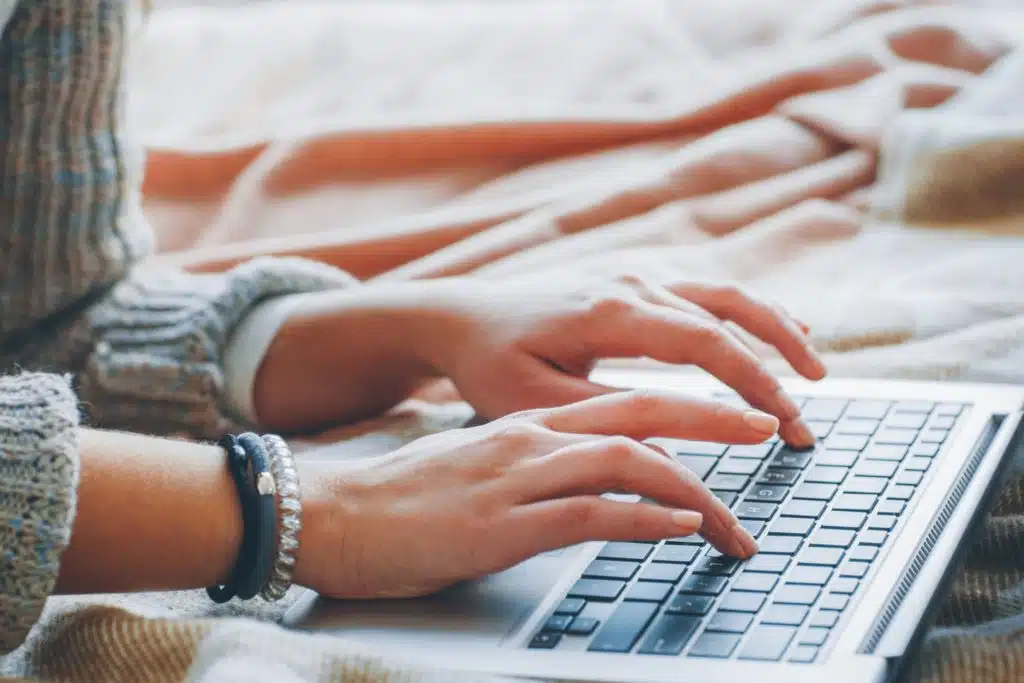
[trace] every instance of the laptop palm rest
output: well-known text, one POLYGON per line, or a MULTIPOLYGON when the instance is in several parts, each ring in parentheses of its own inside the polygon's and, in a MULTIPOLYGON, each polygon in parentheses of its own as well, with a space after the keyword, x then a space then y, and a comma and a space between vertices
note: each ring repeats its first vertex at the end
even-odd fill
POLYGON ((388 600, 334 600, 322 598, 311 592, 302 597, 286 614, 283 621, 289 627, 333 632, 380 645, 415 644, 421 648, 433 639, 448 649, 456 644, 494 646, 516 631, 534 611, 580 552, 579 547, 546 554, 532 559, 505 571, 480 580, 464 583, 423 598, 388 600))

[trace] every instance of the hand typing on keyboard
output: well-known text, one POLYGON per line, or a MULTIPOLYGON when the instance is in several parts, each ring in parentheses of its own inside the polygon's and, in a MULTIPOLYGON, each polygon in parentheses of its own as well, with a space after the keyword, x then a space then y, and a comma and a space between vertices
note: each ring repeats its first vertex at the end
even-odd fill
POLYGON ((317 472, 310 463, 301 480, 318 482, 304 497, 304 538, 296 572, 297 580, 328 595, 339 597, 394 597, 426 594, 460 581, 502 570, 539 553, 591 540, 650 541, 699 533, 724 554, 747 558, 757 551, 756 542, 724 503, 692 472, 674 458, 638 440, 655 435, 753 444, 767 439, 779 425, 777 419, 764 413, 671 394, 623 391, 566 406, 510 416, 476 428, 449 431, 420 439, 384 458, 360 462, 340 472, 317 472), (626 502, 601 495, 622 490, 656 502, 626 502))

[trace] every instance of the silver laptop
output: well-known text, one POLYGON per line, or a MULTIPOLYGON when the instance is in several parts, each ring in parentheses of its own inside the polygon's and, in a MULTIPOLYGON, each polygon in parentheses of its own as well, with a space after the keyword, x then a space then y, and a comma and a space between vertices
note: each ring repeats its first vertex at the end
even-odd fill
MULTIPOLYGON (((727 502, 760 543, 761 553, 743 563, 720 555, 695 536, 656 542, 591 543, 540 556, 507 571, 427 598, 397 601, 330 601, 307 593, 285 616, 289 626, 338 633, 448 668, 532 679, 647 683, 763 681, 885 681, 897 676, 923 634, 979 518, 1021 445, 1020 425, 1024 388, 977 385, 832 380, 788 385, 820 441, 816 450, 799 452, 777 442, 744 447, 672 440, 660 441, 727 502)), ((598 379, 613 386, 674 388, 731 399, 718 384, 667 369, 605 370, 598 379)))

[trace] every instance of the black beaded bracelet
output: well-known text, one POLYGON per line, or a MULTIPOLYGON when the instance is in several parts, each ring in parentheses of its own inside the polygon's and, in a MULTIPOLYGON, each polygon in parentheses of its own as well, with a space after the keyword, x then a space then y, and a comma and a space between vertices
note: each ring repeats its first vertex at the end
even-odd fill
POLYGON ((237 597, 247 600, 256 596, 268 581, 273 567, 276 544, 277 522, 276 497, 276 485, 270 469, 270 462, 267 450, 261 437, 253 433, 247 433, 238 437, 238 442, 248 454, 254 483, 253 497, 254 515, 254 537, 252 551, 252 562, 248 567, 248 571, 241 576, 237 588, 237 597))
POLYGON ((227 435, 217 443, 226 451, 230 473, 238 491, 243 521, 243 536, 241 546, 231 575, 226 584, 211 586, 205 590, 213 602, 224 603, 235 597, 249 599, 255 596, 267 581, 272 568, 276 528, 275 489, 274 480, 269 470, 269 463, 266 450, 261 439, 253 434, 246 434, 239 437, 227 435))

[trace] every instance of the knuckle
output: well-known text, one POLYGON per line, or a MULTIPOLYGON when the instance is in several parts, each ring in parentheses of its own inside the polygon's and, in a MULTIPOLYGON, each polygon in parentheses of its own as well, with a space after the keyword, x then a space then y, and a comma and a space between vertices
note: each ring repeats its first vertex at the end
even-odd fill
POLYGON ((545 435, 546 431, 543 427, 533 422, 524 420, 515 420, 499 426, 495 435, 499 441, 512 448, 525 448, 534 445, 545 435))
POLYGON ((655 411, 664 406, 667 397, 663 393, 653 389, 636 389, 625 395, 625 402, 628 410, 635 413, 643 413, 655 411))
POLYGON ((690 330, 690 334, 698 346, 708 348, 708 347, 715 348, 724 346, 728 343, 725 331, 720 324, 712 321, 702 320, 694 322, 690 330))
POLYGON ((603 320, 619 317, 632 311, 635 306, 635 299, 625 294, 616 293, 601 295, 593 298, 588 302, 587 309, 587 313, 590 318, 596 320, 603 320))
POLYGON ((597 517, 598 513, 597 506, 597 500, 590 498, 577 498, 566 501, 564 513, 569 526, 586 528, 592 525, 597 517))

